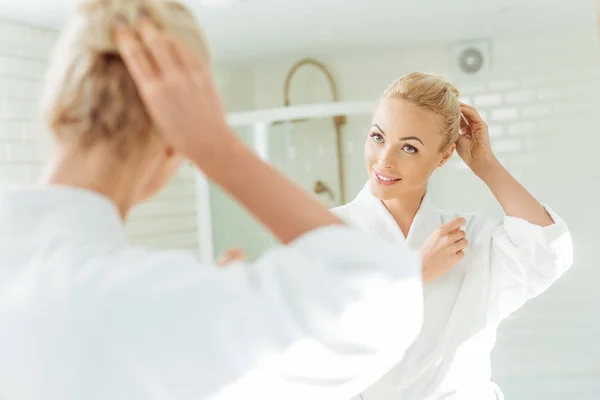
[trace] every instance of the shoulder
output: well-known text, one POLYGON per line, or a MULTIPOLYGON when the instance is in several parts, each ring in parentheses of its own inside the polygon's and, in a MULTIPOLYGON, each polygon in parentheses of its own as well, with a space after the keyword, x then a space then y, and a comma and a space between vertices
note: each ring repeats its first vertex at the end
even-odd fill
POLYGON ((330 209, 330 213, 331 211, 332 213, 340 218, 349 217, 352 213, 352 203, 347 203, 347 204, 335 207, 330 209))
POLYGON ((121 249, 94 257, 89 259, 84 267, 89 278, 86 286, 91 286, 99 289, 116 290, 120 288, 126 291, 138 286, 148 286, 165 284, 169 281, 186 278, 192 279, 196 274, 212 270, 209 266, 204 266, 191 251, 172 251, 156 250, 133 246, 128 246, 121 249))
POLYGON ((136 245, 128 244, 117 248, 113 248, 108 251, 100 252, 89 256, 91 262, 97 266, 104 265, 105 268, 112 269, 112 267, 117 268, 121 266, 127 266, 131 268, 149 267, 157 265, 164 265, 168 266, 179 263, 200 263, 192 251, 182 250, 165 250, 136 245))
POLYGON ((330 209, 332 213, 345 222, 351 225, 355 225, 359 221, 358 216, 360 214, 358 205, 353 201, 349 203, 330 209))

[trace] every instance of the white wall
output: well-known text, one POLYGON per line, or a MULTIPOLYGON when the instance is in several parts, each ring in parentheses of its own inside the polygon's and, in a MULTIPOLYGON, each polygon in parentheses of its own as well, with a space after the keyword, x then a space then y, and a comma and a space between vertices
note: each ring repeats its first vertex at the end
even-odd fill
MULTIPOLYGON (((600 233, 594 208, 600 196, 600 169, 594 163, 600 148, 600 54, 597 31, 558 34, 553 37, 535 37, 494 41, 492 49, 493 72, 490 78, 481 82, 455 82, 469 103, 476 105, 489 124, 495 151, 512 173, 541 200, 549 204, 568 221, 572 229, 576 248, 576 264, 566 277, 544 295, 533 301, 503 324, 494 356, 494 375, 506 391, 508 399, 593 399, 600 393, 600 302, 595 286, 600 277, 594 250, 600 233)), ((439 45, 421 49, 399 47, 385 52, 362 52, 358 55, 334 55, 321 59, 331 70, 339 85, 343 100, 375 99, 396 78, 408 72, 419 71, 438 73, 451 78, 451 62, 448 47, 439 45)), ((467 211, 481 211, 499 215, 501 211, 489 192, 456 158, 435 175, 434 195, 439 207, 467 211)), ((271 59, 255 63, 257 108, 282 105, 281 87, 286 73, 295 60, 271 59)), ((346 182, 350 192, 356 193, 365 181, 362 151, 369 118, 354 118, 345 129, 346 182)), ((292 104, 327 101, 329 96, 325 81, 317 70, 305 69, 292 84, 292 104)))
POLYGON ((37 121, 38 99, 40 90, 41 80, 45 70, 48 52, 54 41, 55 36, 53 32, 11 23, 0 22, 0 178, 3 182, 16 183, 25 183, 32 182, 36 179, 41 167, 42 154, 38 141, 39 125, 37 121))

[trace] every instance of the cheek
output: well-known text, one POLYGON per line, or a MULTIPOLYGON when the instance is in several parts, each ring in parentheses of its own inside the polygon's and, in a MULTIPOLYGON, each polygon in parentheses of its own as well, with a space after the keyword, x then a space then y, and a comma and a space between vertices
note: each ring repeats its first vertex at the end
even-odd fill
POLYGON ((366 163, 367 167, 368 167, 374 163, 377 159, 377 153, 376 149, 373 145, 372 141, 369 139, 365 142, 364 151, 364 159, 366 163))
POLYGON ((416 155, 408 155, 402 159, 400 166, 407 179, 417 184, 421 184, 429 178, 435 168, 436 160, 430 158, 421 154, 416 155))

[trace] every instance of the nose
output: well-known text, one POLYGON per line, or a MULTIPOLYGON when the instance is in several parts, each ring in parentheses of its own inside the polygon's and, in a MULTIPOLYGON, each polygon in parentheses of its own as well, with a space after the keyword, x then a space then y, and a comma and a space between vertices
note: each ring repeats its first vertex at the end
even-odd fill
POLYGON ((386 148, 382 149, 379 155, 378 162, 380 168, 388 170, 394 169, 396 160, 395 161, 395 157, 393 157, 393 153, 389 147, 384 147, 386 148))

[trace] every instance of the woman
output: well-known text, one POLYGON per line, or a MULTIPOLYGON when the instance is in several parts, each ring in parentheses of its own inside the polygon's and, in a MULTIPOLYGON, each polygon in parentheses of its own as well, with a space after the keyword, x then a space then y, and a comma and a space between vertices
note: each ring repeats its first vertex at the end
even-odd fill
POLYGON ((161 1, 101 0, 81 3, 63 35, 51 62, 46 116, 57 146, 42 186, 0 193, 0 397, 8 399, 289 399, 312 398, 347 399, 362 391, 398 361, 419 330, 421 315, 421 282, 418 258, 406 249, 383 244, 356 229, 347 228, 326 209, 247 150, 229 129, 206 67, 208 59, 205 43, 190 13, 178 3, 161 1), (267 253, 248 269, 241 264, 225 270, 204 267, 186 253, 153 251, 129 245, 122 227, 132 207, 157 193, 166 183, 184 158, 190 160, 266 225, 286 246, 267 253), (412 306, 400 314, 392 305, 406 301, 412 306))
POLYGON ((414 72, 401 78, 386 90, 374 113, 365 146, 365 158, 369 181, 353 201, 333 211, 349 223, 397 244, 405 244, 421 253, 423 261, 424 297, 424 324, 420 334, 403 359, 383 380, 363 394, 364 399, 391 399, 414 400, 469 399, 483 400, 500 398, 500 392, 490 381, 490 356, 499 323, 529 299, 542 293, 572 265, 572 243, 567 225, 550 209, 541 204, 506 171, 494 155, 489 139, 487 126, 474 108, 459 102, 457 89, 439 77, 414 72), (455 149, 468 166, 490 189, 507 215, 499 221, 483 215, 439 211, 427 195, 427 184, 432 173, 449 159, 455 149))

